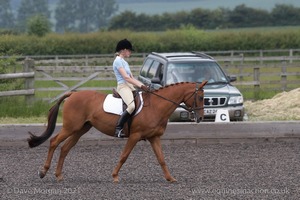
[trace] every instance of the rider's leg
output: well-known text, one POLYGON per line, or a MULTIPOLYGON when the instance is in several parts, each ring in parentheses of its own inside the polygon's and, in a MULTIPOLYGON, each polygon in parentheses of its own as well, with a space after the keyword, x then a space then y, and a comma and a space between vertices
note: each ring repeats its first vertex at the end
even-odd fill
POLYGON ((123 127, 130 117, 131 113, 134 111, 135 107, 134 98, 132 93, 132 89, 126 84, 119 84, 117 89, 118 91, 118 92, 127 106, 127 108, 122 114, 117 123, 115 132, 115 136, 118 137, 125 137, 125 135, 123 131, 123 127))

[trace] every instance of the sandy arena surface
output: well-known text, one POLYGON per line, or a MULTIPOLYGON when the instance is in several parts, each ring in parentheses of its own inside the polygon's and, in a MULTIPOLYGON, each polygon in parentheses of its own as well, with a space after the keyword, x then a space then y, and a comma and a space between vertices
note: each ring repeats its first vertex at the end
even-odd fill
POLYGON ((135 148, 120 172, 120 184, 114 184, 111 177, 112 169, 116 164, 125 141, 103 144, 90 143, 86 141, 80 141, 78 145, 73 148, 66 160, 63 171, 65 179, 63 182, 57 182, 54 173, 58 155, 58 150, 55 155, 52 166, 44 179, 38 177, 37 172, 41 167, 46 157, 48 143, 30 150, 25 142, 19 142, 8 144, 1 144, 0 149, 0 189, 1 199, 73 199, 140 199, 183 199, 187 200, 198 199, 300 199, 300 148, 299 141, 264 141, 245 143, 216 143, 212 144, 202 143, 197 144, 185 141, 169 142, 164 142, 163 147, 166 160, 172 175, 177 179, 178 183, 168 183, 163 177, 161 169, 148 142, 140 142, 135 148))
MULTIPOLYGON (((27 143, 23 141, 15 141, 6 142, 0 139, 0 199, 44 200, 53 199, 112 199, 147 200, 176 199, 193 200, 203 199, 207 200, 220 199, 300 199, 300 141, 296 138, 292 138, 286 141, 272 140, 256 140, 244 142, 233 142, 223 143, 217 142, 209 143, 180 140, 173 142, 164 141, 163 146, 166 161, 172 175, 179 181, 175 183, 169 183, 164 179, 162 171, 148 142, 140 142, 135 148, 120 172, 120 184, 113 184, 111 174, 113 169, 117 163, 124 144, 125 140, 101 142, 81 141, 72 150, 66 159, 63 171, 65 180, 57 183, 54 173, 60 148, 56 151, 50 170, 44 179, 39 178, 37 172, 42 167, 47 154, 49 141, 39 147, 32 149, 28 148, 27 143)), ((281 93, 270 99, 253 102, 244 102, 250 121, 287 120, 300 120, 300 88, 287 92, 281 93)))

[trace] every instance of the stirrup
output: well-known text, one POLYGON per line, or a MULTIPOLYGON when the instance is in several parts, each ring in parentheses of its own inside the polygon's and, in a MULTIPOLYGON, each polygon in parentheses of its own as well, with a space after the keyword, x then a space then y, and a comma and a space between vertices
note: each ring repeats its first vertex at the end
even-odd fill
POLYGON ((126 135, 123 133, 123 129, 118 130, 118 133, 114 135, 116 136, 114 137, 120 138, 124 138, 126 135))

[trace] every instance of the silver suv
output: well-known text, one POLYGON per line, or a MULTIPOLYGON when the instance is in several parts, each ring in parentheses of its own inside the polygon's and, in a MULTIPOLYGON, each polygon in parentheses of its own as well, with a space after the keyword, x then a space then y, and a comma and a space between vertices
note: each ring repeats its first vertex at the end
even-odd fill
MULTIPOLYGON (((200 52, 168 53, 157 53, 153 52, 147 56, 140 71, 138 79, 145 84, 150 85, 156 89, 166 85, 178 82, 201 82, 204 80, 208 80, 208 82, 204 88, 204 121, 210 121, 214 120, 218 109, 225 109, 229 111, 230 121, 242 121, 244 113, 243 97, 239 90, 229 83, 236 80, 236 77, 227 76, 222 69, 214 59, 208 55, 200 52)), ((193 114, 179 107, 171 116, 169 120, 178 122, 181 121, 193 121, 193 114)))

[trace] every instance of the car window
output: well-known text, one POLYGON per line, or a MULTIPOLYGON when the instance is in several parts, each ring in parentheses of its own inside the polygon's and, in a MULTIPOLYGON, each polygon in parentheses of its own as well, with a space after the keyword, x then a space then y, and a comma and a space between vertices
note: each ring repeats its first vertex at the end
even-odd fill
POLYGON ((206 80, 209 82, 207 83, 222 82, 227 82, 227 79, 224 73, 218 64, 214 62, 204 62, 196 68, 196 73, 195 71, 196 78, 195 76, 194 81, 201 82, 204 80, 206 80))
POLYGON ((188 62, 186 63, 170 63, 168 66, 166 77, 166 84, 169 84, 179 82, 186 82, 184 81, 193 82, 201 82, 204 80, 208 80, 209 83, 224 81, 227 81, 225 75, 217 63, 213 62, 188 62))
POLYGON ((157 61, 154 61, 151 66, 148 73, 148 77, 151 78, 156 77, 156 76, 158 73, 157 72, 160 65, 161 64, 157 61))
POLYGON ((151 59, 147 59, 143 65, 143 67, 140 72, 140 75, 144 77, 147 77, 147 74, 151 65, 153 62, 153 60, 151 59))

